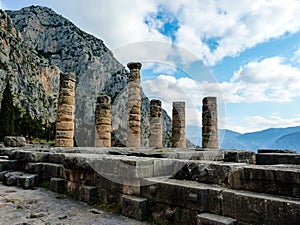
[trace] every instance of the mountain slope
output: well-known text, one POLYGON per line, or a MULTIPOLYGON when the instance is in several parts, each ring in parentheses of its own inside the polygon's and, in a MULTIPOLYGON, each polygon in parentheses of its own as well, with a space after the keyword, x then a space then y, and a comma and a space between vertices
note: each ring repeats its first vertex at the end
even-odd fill
POLYGON ((0 52, 0 96, 2 96, 6 78, 10 79, 12 86, 12 90, 14 97, 14 104, 17 105, 25 110, 35 117, 45 120, 54 121, 56 116, 56 110, 58 87, 60 69, 59 68, 50 63, 47 59, 41 56, 26 44, 22 36, 6 13, 0 10, 0 39, 1 43, 0 52))
MULTIPOLYGON (((20 31, 27 46, 34 50, 39 56, 46 59, 52 64, 56 65, 61 71, 70 72, 75 72, 76 76, 76 88, 75 137, 79 146, 89 146, 93 145, 93 138, 95 135, 94 113, 96 99, 99 94, 107 93, 112 99, 112 119, 113 133, 123 132, 126 125, 127 117, 126 109, 127 99, 127 87, 128 71, 114 57, 112 52, 104 45, 103 41, 93 36, 82 31, 72 23, 49 8, 37 6, 32 6, 16 11, 6 11, 19 31, 20 31)), ((149 99, 141 92, 142 102, 142 143, 145 147, 148 143, 149 127, 149 99)), ((170 142, 169 137, 171 133, 171 120, 167 114, 163 112, 164 145, 170 146, 170 142)), ((123 139, 119 141, 124 144, 125 140, 123 139)))

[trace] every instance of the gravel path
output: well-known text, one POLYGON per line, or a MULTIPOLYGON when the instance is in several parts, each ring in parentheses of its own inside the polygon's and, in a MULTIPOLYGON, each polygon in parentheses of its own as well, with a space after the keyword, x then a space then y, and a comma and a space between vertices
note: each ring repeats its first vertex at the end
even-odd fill
POLYGON ((19 188, 6 186, 0 183, 0 225, 72 225, 140 225, 148 224, 140 222, 122 216, 106 212, 100 209, 88 205, 82 202, 76 201, 63 195, 62 195, 40 188, 36 190, 26 190, 19 188))

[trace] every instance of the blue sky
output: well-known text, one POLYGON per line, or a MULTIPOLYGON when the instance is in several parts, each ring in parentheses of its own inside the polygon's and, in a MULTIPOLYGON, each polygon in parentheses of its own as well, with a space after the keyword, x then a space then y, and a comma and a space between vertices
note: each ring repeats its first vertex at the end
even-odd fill
POLYGON ((219 126, 244 133, 275 127, 300 126, 300 0, 243 0, 239 1, 217 0, 202 1, 188 0, 155 0, 133 1, 119 0, 115 1, 105 0, 88 0, 84 1, 60 0, 1 0, 0 5, 2 9, 16 10, 26 6, 35 5, 41 5, 50 7, 58 13, 69 19, 82 29, 102 39, 124 65, 130 60, 138 60, 143 63, 142 76, 142 84, 146 94, 153 98, 160 98, 163 102, 163 107, 170 113, 172 101, 180 100, 187 101, 187 125, 201 125, 201 100, 203 96, 214 95, 218 97, 219 107, 219 126))

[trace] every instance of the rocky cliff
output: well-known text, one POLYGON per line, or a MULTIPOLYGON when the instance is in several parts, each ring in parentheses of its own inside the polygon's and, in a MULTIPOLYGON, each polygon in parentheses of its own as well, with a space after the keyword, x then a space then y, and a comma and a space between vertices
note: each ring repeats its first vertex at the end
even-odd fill
POLYGON ((47 119, 51 121, 55 120, 56 113, 57 95, 60 69, 58 67, 50 63, 49 60, 41 56, 35 51, 27 45, 20 32, 16 28, 11 20, 6 13, 0 10, 0 39, 1 43, 0 50, 0 96, 2 97, 6 78, 10 78, 14 96, 14 103, 30 113, 35 117, 40 118, 47 119))
MULTIPOLYGON (((59 71, 70 72, 75 72, 76 76, 76 125, 75 134, 77 141, 80 146, 93 145, 94 129, 94 114, 96 98, 99 94, 105 93, 112 97, 112 112, 113 116, 112 121, 115 137, 120 137, 119 143, 124 143, 124 134, 126 123, 127 85, 128 71, 114 57, 112 52, 104 45, 103 41, 91 35, 84 32, 78 28, 72 23, 49 8, 37 6, 32 6, 16 11, 6 11, 12 21, 2 12, 2 15, 7 18, 0 21, 8 21, 13 30, 11 33, 15 33, 17 45, 8 47, 16 56, 10 60, 14 66, 2 71, 2 78, 13 71, 17 80, 14 86, 14 93, 21 91, 23 100, 19 103, 24 107, 31 107, 31 111, 39 111, 39 115, 46 117, 48 111, 52 118, 55 114, 58 83, 58 77, 59 71), (23 61, 18 61, 17 54, 24 54, 24 48, 31 57, 22 57, 23 61), (20 72, 19 67, 24 67, 25 63, 25 58, 28 62, 27 70, 20 72), (32 78, 28 83, 22 74, 32 78), (52 104, 42 102, 49 98, 52 104), (33 88, 35 93, 28 94, 33 88), (40 103, 35 105, 35 101, 40 103), (29 99, 33 98, 38 100, 29 99)), ((149 99, 142 93, 142 133, 143 145, 147 147, 149 131, 149 99)), ((163 116, 164 142, 166 146, 170 146, 171 120, 164 111, 163 116)), ((8 61, 4 61, 3 65, 9 65, 8 61)), ((3 36, 2 41, 8 41, 3 36)), ((0 85, 3 85, 3 79, 0 85)))

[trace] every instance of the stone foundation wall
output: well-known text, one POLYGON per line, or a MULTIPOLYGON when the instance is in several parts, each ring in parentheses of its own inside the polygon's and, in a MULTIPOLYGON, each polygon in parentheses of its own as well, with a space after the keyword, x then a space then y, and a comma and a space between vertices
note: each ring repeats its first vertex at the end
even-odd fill
POLYGON ((96 148, 82 148, 24 149, 0 148, 0 180, 9 185, 19 185, 30 189, 39 182, 44 181, 50 182, 50 189, 59 193, 69 193, 77 196, 81 200, 87 202, 104 202, 119 207, 124 215, 140 220, 152 220, 159 224, 189 224, 193 225, 210 224, 298 224, 300 216, 300 184, 299 169, 297 165, 262 165, 248 164, 255 161, 255 153, 240 151, 220 150, 216 156, 216 150, 208 151, 190 150, 174 148, 170 149, 96 148))

